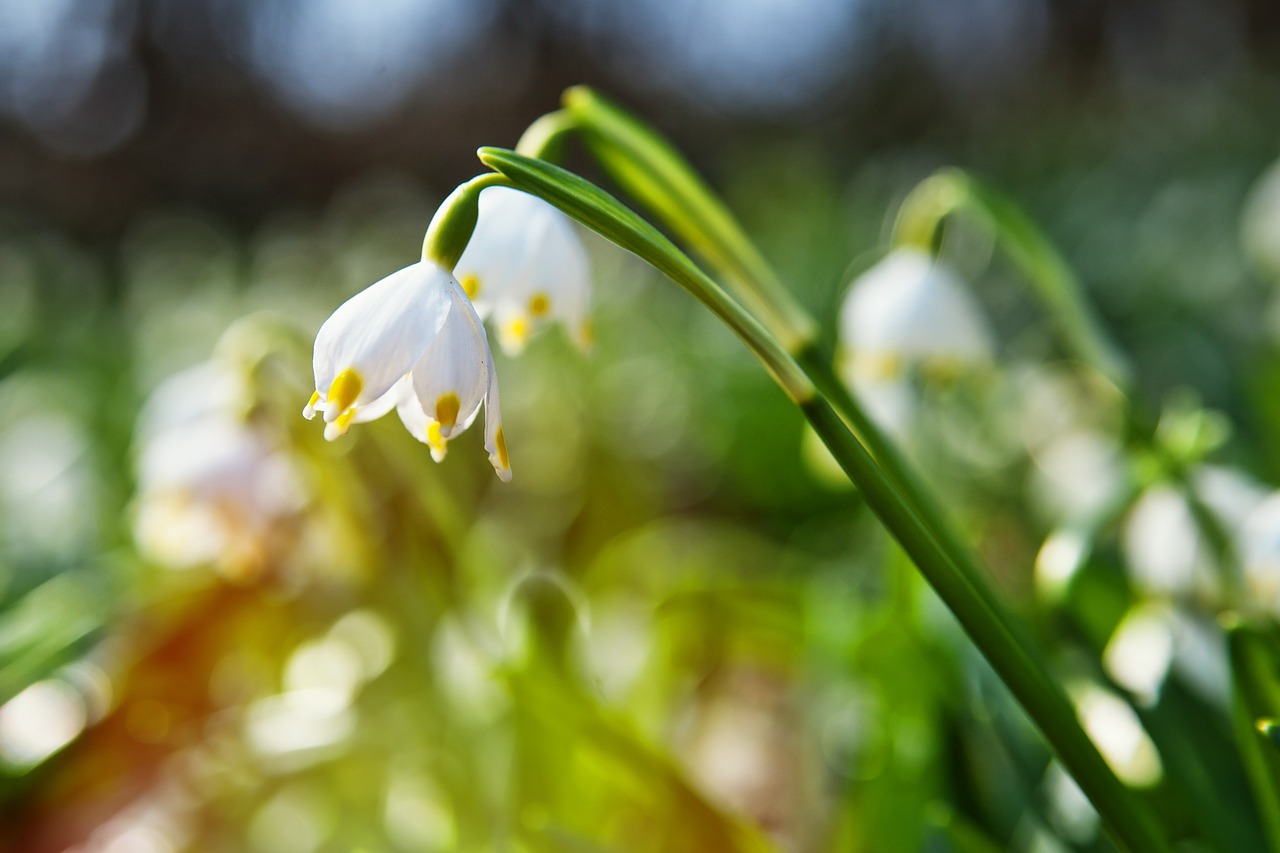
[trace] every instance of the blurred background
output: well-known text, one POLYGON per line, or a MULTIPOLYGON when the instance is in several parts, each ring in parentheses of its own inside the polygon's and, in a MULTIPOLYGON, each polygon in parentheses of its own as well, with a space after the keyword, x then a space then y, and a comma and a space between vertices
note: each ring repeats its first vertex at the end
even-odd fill
MULTIPOLYGON (((1280 551, 1273 487, 1280 482, 1280 169, 1280 8, 1263 0, 1085 3, 1062 0, 467 0, 46 0, 0 0, 0 851, 338 850, 1111 850, 1091 810, 996 679, 804 429, 799 416, 727 330, 636 260, 584 232, 595 283, 596 352, 580 355, 557 329, 539 337, 519 359, 497 355, 514 483, 495 480, 472 429, 440 466, 390 418, 329 444, 298 414, 311 391, 310 344, 318 325, 349 295, 414 260, 437 202, 480 169, 475 148, 513 143, 572 84, 589 83, 655 124, 709 178, 832 341, 847 285, 882 257, 900 200, 940 166, 964 167, 1025 209, 1077 272, 1104 324, 1135 365, 1130 399, 1064 357, 1020 272, 980 222, 947 227, 942 252, 992 325, 993 362, 941 381, 924 370, 896 432, 992 567, 996 582, 1034 625, 1108 759, 1195 849, 1260 849, 1261 829, 1232 738, 1226 649, 1214 619, 1225 609, 1273 619, 1280 551), (1246 563, 1243 593, 1215 580, 1234 548, 1246 563), (1203 541, 1196 514, 1207 504, 1229 544, 1203 541), (1188 476, 1171 488, 1166 456, 1188 476)), ((579 148, 568 164, 610 187, 579 148)))

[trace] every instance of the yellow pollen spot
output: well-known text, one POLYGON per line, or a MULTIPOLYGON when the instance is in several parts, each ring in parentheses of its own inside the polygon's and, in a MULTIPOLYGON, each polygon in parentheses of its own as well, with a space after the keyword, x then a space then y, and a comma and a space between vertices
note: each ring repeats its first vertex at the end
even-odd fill
POLYGON ((357 411, 353 408, 346 411, 335 419, 333 423, 337 430, 339 435, 344 434, 348 429, 357 411))
POLYGON ((529 310, 532 316, 537 317, 543 317, 550 311, 551 305, 549 296, 544 293, 539 292, 534 294, 529 301, 529 310))
POLYGON ((339 412, 346 412, 356 401, 363 387, 363 381, 359 374, 353 369, 347 369, 337 375, 330 387, 327 399, 335 404, 339 412))
POLYGON ((500 425, 496 432, 495 442, 498 459, 503 468, 510 468, 509 457, 503 430, 500 425))
POLYGON ((578 335, 580 345, 585 348, 589 348, 593 347, 596 341, 596 336, 594 323, 590 320, 584 320, 579 328, 578 335))
POLYGON ((461 278, 459 282, 469 299, 475 299, 480 290, 481 284, 479 278, 474 275, 469 275, 461 278))
POLYGON ((450 392, 439 397, 436 404, 436 418, 441 428, 450 429, 456 424, 458 415, 460 411, 460 400, 456 393, 450 392))
POLYGON ((442 459, 447 451, 447 440, 443 437, 439 423, 433 421, 428 424, 426 433, 428 445, 433 452, 433 456, 438 462, 442 459))
POLYGON ((530 328, 528 320, 522 316, 511 320, 506 324, 505 329, 508 337, 514 342, 523 345, 527 340, 530 333, 530 328))
POLYGON ((312 408, 319 404, 321 399, 318 391, 315 391, 311 396, 309 401, 307 405, 312 408))
POLYGON ((894 379, 902 373, 905 366, 901 357, 896 354, 887 352, 878 352, 870 353, 864 352, 853 355, 853 369, 858 375, 871 380, 887 380, 894 379))

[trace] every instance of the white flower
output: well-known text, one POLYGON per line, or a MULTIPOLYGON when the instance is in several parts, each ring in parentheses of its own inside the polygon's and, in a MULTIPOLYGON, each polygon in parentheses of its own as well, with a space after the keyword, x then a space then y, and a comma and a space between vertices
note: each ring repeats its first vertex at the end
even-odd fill
POLYGON ((914 249, 897 249, 853 282, 841 308, 839 322, 841 348, 850 358, 849 367, 856 376, 885 379, 896 377, 907 364, 946 368, 990 361, 994 348, 988 322, 961 279, 925 253, 914 249))
POLYGON ((406 427, 417 439, 429 445, 434 459, 443 459, 449 439, 471 425, 483 404, 486 408, 485 446, 497 473, 504 480, 510 479, 510 467, 501 425, 496 375, 491 352, 479 317, 453 275, 433 262, 422 261, 396 272, 349 299, 323 324, 316 338, 313 362, 316 390, 303 412, 310 419, 319 411, 326 422, 325 437, 331 441, 345 433, 351 423, 370 421, 396 409, 406 427))
POLYGON ((494 318, 501 347, 508 353, 519 353, 531 336, 555 320, 562 322, 575 342, 584 349, 591 344, 589 271, 586 253, 571 222, 559 210, 539 198, 505 187, 490 187, 481 194, 477 226, 454 271, 481 316, 494 318))
MULTIPOLYGON (((1167 483, 1157 483, 1147 489, 1131 510, 1123 531, 1121 544, 1135 584, 1149 594, 1174 597, 1197 596, 1216 605, 1222 597, 1215 560, 1194 512, 1181 490, 1167 483)), ((1251 552, 1255 547, 1247 536, 1246 521, 1266 497, 1265 489, 1238 471, 1203 465, 1191 470, 1191 487, 1222 529, 1232 547, 1244 550, 1246 559, 1252 561, 1251 552)))
POLYGON ((308 496, 294 458, 244 416, 251 394, 243 376, 217 362, 207 362, 177 373, 156 387, 140 415, 137 433, 138 494, 134 506, 134 539, 148 558, 172 568, 188 568, 205 564, 216 564, 224 573, 244 579, 263 571, 280 552, 292 521, 302 509, 308 496))
POLYGON ((929 375, 950 375, 961 367, 989 362, 995 349, 986 319, 961 280, 926 253, 913 249, 897 249, 853 282, 839 312, 840 372, 846 384, 856 391, 873 419, 892 434, 904 436, 915 414, 917 398, 906 368, 919 367, 929 375))

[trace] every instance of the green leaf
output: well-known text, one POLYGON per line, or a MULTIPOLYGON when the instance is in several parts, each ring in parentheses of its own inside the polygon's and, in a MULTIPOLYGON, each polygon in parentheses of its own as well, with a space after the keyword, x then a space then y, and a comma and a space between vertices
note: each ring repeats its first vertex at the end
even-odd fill
POLYGON ((724 203, 673 145, 650 126, 586 86, 567 89, 563 99, 566 110, 575 117, 596 160, 625 191, 652 212, 696 254, 722 274, 732 293, 762 318, 789 351, 794 352, 815 336, 815 323, 794 300, 724 203))
POLYGON ((84 573, 70 572, 57 576, 28 593, 0 615, 0 705, 65 661, 71 649, 91 633, 102 627, 102 607, 100 593, 92 579, 84 573))
POLYGON ((942 803, 937 803, 930 811, 929 820, 946 838, 952 850, 956 853, 998 853, 1004 848, 989 837, 979 828, 942 803))
POLYGON ((483 148, 477 153, 481 161, 502 174, 518 188, 544 199, 592 230, 649 263, 695 296, 742 338, 793 398, 799 402, 813 397, 812 384, 790 357, 755 318, 730 297, 667 238, 650 224, 605 191, 567 170, 505 149, 483 148))
POLYGON ((1280 852, 1280 750, 1277 745, 1273 719, 1280 711, 1280 681, 1277 677, 1276 662, 1279 658, 1274 637, 1244 622, 1228 625, 1228 643, 1233 679, 1233 701, 1232 716, 1236 737, 1271 850, 1280 852))
POLYGON ((897 539, 1041 729, 1119 839, 1135 850, 1168 850, 1159 826, 1104 762, 1095 745, 1084 732, 1060 685, 1054 680, 1034 643, 1027 642, 1025 628, 1007 613, 980 573, 958 565, 951 556, 964 549, 942 526, 931 529, 822 396, 817 396, 808 375, 753 316, 745 311, 654 228, 597 187, 564 169, 502 149, 482 148, 479 153, 481 161, 504 174, 517 187, 545 199, 573 218, 647 261, 695 295, 737 333, 796 402, 852 480, 861 488, 869 505, 897 539))
POLYGON ((1131 370, 1125 357, 1106 335, 1087 301, 1081 284, 1065 261, 1028 215, 1009 199, 958 169, 944 169, 917 185, 903 203, 895 230, 898 242, 930 247, 934 233, 944 217, 965 209, 988 223, 1008 256, 1019 268, 1070 352, 1121 388, 1126 390, 1131 382, 1131 370))

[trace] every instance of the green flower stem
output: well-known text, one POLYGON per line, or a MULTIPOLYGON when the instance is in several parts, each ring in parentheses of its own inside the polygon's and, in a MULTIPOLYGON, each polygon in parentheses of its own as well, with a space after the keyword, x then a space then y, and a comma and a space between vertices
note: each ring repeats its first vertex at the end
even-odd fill
POLYGON ((1093 368, 1122 390, 1131 390, 1131 370, 1125 357, 1106 335, 1084 298, 1083 288, 1061 256, 1022 211, 1006 198, 955 169, 944 169, 917 185, 903 202, 895 228, 896 242, 914 246, 932 252, 937 230, 950 214, 968 212, 988 224, 1009 256, 1022 271, 1049 318, 1057 325, 1060 337, 1072 355, 1093 368))
MULTIPOLYGON (((573 114, 597 159, 616 181, 719 272, 740 301, 752 309, 804 369, 926 523, 944 543, 961 542, 942 507, 835 374, 833 353, 816 340, 816 323, 790 294, 719 198, 676 149, 651 127, 587 87, 574 87, 564 94, 565 111, 573 114)), ((989 223, 1056 323, 1069 350, 1123 390, 1130 388, 1130 368, 1091 313, 1079 284, 1059 254, 1015 205, 956 170, 944 170, 916 187, 902 206, 895 229, 899 241, 932 252, 940 225, 951 214, 966 210, 989 223)), ((1221 527, 1186 483, 1185 470, 1164 466, 1181 487, 1217 558, 1229 592, 1239 591, 1239 573, 1225 568, 1233 563, 1230 543, 1221 527)), ((988 575, 970 549, 960 546, 950 556, 1001 616, 1006 610, 982 579, 988 575)), ((1006 623, 1019 635, 1026 633, 1019 622, 1007 616, 1006 623)))
POLYGON ((950 559, 947 552, 914 513, 824 399, 819 397, 801 407, 808 419, 852 481, 857 484, 869 506, 892 533, 1038 727, 1121 844, 1134 851, 1160 851, 1169 849, 1156 825, 1138 799, 1111 771, 1082 727, 1068 698, 1022 637, 1010 630, 1002 617, 990 605, 989 600, 950 559))
MULTIPOLYGON (((961 542, 938 503, 911 470, 896 447, 873 422, 833 372, 833 355, 819 344, 815 332, 817 324, 787 290, 726 207, 676 149, 648 125, 586 87, 574 87, 564 94, 565 111, 573 113, 598 160, 617 182, 653 212, 735 286, 733 294, 765 320, 766 327, 781 342, 839 412, 915 510, 944 543, 961 542)), ((992 608, 1016 634, 1025 635, 1020 623, 1011 617, 983 579, 986 575, 969 548, 956 548, 951 556, 992 608)), ((939 216, 953 207, 954 187, 936 184, 921 198, 934 200, 929 210, 939 216)), ((938 218, 928 217, 930 236, 938 218)), ((915 209, 924 212, 923 202, 915 209)))
POLYGON ((516 152, 526 156, 558 163, 562 158, 563 149, 567 136, 579 128, 577 118, 567 110, 559 110, 542 116, 531 124, 521 136, 515 148, 516 152))
MULTIPOLYGON (((1103 331, 1084 298, 1084 290, 1064 260, 1029 218, 1011 201, 956 169, 944 169, 917 185, 902 204, 895 228, 898 242, 932 251, 941 222, 954 213, 967 212, 986 222, 1004 249, 1022 271, 1047 313, 1058 326, 1060 336, 1071 353, 1113 383, 1132 401, 1132 371, 1126 359, 1103 331)), ((1195 522, 1213 553, 1228 602, 1237 600, 1243 592, 1242 569, 1237 551, 1222 523, 1198 495, 1189 480, 1186 461, 1157 449, 1156 458, 1165 474, 1176 484, 1187 502, 1195 522)), ((1145 444, 1155 444, 1145 418, 1130 402, 1127 414, 1131 430, 1140 433, 1145 444)))
POLYGON ((790 356, 752 315, 746 311, 679 251, 668 239, 636 214, 592 184, 562 168, 503 149, 481 148, 478 153, 482 162, 505 175, 515 187, 542 198, 614 243, 644 259, 688 290, 723 321, 756 352, 787 393, 799 404, 814 396, 814 386, 790 356))
POLYGON ((990 574, 958 531, 930 489, 922 482, 896 445, 870 417, 833 370, 831 353, 815 344, 794 355, 797 361, 814 383, 818 390, 846 420, 848 426, 927 527, 946 546, 951 559, 1004 625, 1027 647, 1035 643, 1023 623, 1014 616, 986 579, 990 574))
POLYGON ((1269 739, 1264 721, 1280 711, 1274 675, 1275 651, 1260 632, 1238 619, 1230 619, 1227 625, 1228 645, 1233 681, 1232 721, 1243 764, 1259 810, 1271 853, 1280 853, 1280 747, 1269 739))
POLYGON ((600 189, 563 169, 504 150, 485 148, 478 153, 482 162, 506 175, 516 187, 543 198, 589 228, 634 253, 677 282, 723 319, 746 343, 798 405, 877 516, 885 524, 1029 714, 1120 841, 1133 851, 1162 851, 1168 849, 1157 828, 1132 793, 1115 777, 1081 726, 1069 701, 1035 653, 1033 645, 1025 644, 991 603, 992 593, 980 591, 980 576, 970 578, 948 555, 959 549, 953 541, 944 548, 937 537, 947 534, 929 529, 824 397, 818 396, 804 371, 767 330, 654 228, 600 189))
POLYGON ((453 270, 470 240, 478 220, 479 195, 484 189, 493 186, 511 186, 510 182, 498 174, 489 173, 475 178, 459 186, 442 202, 432 219, 425 234, 422 253, 423 260, 435 262, 448 271, 453 270))
POLYGON ((800 348, 817 337, 817 325, 793 298, 723 204, 674 147, 651 128, 586 86, 568 89, 563 96, 564 109, 576 119, 584 139, 599 163, 626 192, 656 213, 691 250, 721 272, 732 294, 757 315, 789 352, 800 348))

